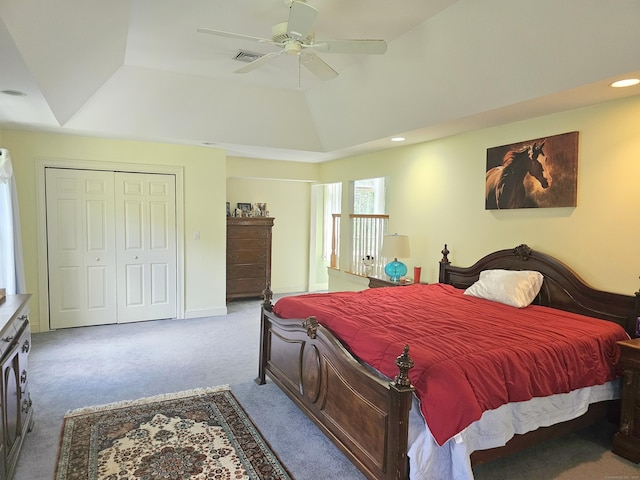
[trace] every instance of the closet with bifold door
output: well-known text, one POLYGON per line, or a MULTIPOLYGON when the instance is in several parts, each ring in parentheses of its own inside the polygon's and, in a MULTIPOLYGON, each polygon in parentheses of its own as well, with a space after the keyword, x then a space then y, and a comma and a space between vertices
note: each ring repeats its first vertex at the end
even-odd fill
POLYGON ((176 197, 175 175, 72 169, 47 167, 45 171, 49 322, 51 329, 172 318, 177 317, 177 300, 176 197))

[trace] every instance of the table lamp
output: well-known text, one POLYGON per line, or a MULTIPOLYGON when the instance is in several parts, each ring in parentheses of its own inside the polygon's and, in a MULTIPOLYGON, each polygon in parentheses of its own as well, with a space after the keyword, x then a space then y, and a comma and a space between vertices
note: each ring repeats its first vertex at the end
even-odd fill
POLYGON ((408 236, 404 235, 392 234, 394 235, 385 235, 383 241, 381 255, 388 258, 395 258, 385 265, 385 274, 390 277, 391 281, 396 282, 407 273, 407 269, 406 265, 398 260, 398 258, 406 258, 410 257, 410 248, 408 236))

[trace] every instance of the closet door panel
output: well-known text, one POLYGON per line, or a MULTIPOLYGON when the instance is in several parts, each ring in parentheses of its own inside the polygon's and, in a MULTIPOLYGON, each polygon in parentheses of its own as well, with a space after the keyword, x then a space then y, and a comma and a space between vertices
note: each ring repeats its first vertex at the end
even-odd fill
POLYGON ((118 245, 118 318, 120 322, 169 318, 177 317, 176 290, 177 259, 176 246, 175 186, 175 177, 171 175, 149 174, 116 173, 116 208, 124 222, 117 227, 122 231, 117 233, 118 245))
POLYGON ((69 327, 116 323, 116 293, 115 289, 116 259, 115 224, 113 192, 113 172, 108 172, 46 168, 46 193, 50 324, 52 329, 69 327))

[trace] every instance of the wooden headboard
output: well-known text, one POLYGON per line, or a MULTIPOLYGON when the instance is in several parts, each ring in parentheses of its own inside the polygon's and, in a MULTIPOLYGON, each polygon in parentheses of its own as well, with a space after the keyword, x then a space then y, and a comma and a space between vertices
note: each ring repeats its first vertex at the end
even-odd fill
POLYGON ((533 250, 523 243, 512 249, 501 250, 488 254, 469 267, 456 267, 451 265, 448 256, 449 252, 446 245, 442 252, 443 256, 440 262, 439 282, 450 284, 458 288, 465 289, 478 280, 480 272, 487 269, 534 270, 543 274, 544 280, 541 290, 533 303, 615 322, 621 325, 632 337, 636 336, 636 320, 640 315, 640 291, 633 296, 597 290, 589 286, 572 270, 554 257, 533 250))

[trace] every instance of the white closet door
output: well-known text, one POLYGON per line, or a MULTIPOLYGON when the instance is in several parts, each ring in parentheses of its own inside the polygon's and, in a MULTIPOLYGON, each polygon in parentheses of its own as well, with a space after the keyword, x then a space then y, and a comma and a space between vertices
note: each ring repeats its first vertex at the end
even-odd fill
POLYGON ((176 278, 177 272, 175 192, 175 175, 119 173, 115 173, 115 196, 117 221, 116 225, 117 259, 118 323, 144 320, 173 318, 177 317, 176 294, 176 278))
POLYGON ((74 170, 47 168, 46 173, 46 191, 50 325, 53 329, 69 327, 116 323, 116 291, 115 287, 116 269, 116 255, 114 203, 114 178, 112 172, 74 170))

